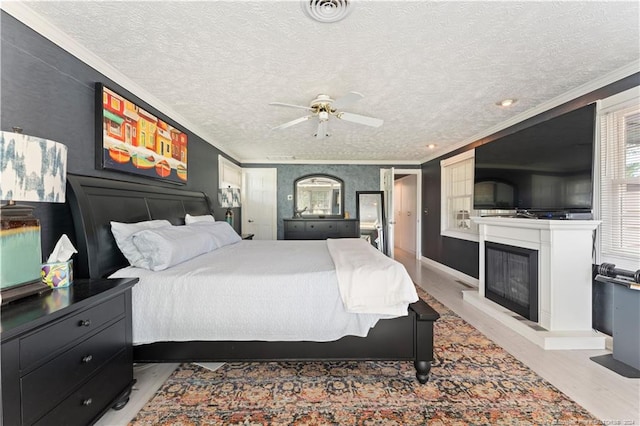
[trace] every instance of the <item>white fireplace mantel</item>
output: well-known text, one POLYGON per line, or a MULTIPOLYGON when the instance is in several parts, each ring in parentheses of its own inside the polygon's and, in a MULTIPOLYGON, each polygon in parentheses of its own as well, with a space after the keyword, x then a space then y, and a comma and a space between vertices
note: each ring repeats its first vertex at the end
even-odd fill
MULTIPOLYGON (((591 336, 594 332, 592 326, 592 260, 593 232, 601 221, 587 220, 554 220, 504 217, 473 217, 472 220, 479 224, 479 289, 475 299, 479 299, 483 306, 499 306, 485 298, 485 241, 530 249, 538 251, 538 325, 543 328, 542 333, 547 332, 569 337, 572 333, 580 338, 591 336)), ((585 349, 605 348, 603 334, 596 340, 577 344, 585 349)), ((465 292, 465 300, 472 301, 473 297, 465 292)), ((569 348, 563 343, 556 348, 569 348)), ((549 346, 548 342, 540 345, 549 346)))

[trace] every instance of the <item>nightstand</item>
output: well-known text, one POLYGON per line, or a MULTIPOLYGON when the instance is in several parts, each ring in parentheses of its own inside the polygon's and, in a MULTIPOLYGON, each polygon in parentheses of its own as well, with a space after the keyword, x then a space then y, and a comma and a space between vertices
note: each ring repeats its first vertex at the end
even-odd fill
POLYGON ((253 233, 249 233, 247 234, 242 234, 241 236, 243 240, 252 240, 255 234, 253 233))
POLYGON ((131 289, 139 279, 76 279, 71 286, 15 301, 3 307, 1 313, 2 419, 4 424, 18 425, 47 424, 84 425, 92 423, 110 408, 122 408, 128 400, 134 380, 133 371, 131 289))

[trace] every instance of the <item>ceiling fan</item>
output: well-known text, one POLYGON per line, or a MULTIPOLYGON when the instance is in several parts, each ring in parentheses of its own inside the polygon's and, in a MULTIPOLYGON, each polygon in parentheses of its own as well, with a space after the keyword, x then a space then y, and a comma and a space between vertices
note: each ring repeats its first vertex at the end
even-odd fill
POLYGON ((310 114, 285 123, 275 127, 271 130, 281 130, 314 118, 318 118, 318 128, 314 135, 318 140, 330 135, 327 132, 328 120, 332 116, 342 120, 379 128, 383 123, 384 120, 343 111, 343 108, 363 98, 363 95, 357 92, 349 92, 344 96, 335 100, 328 95, 320 94, 307 106, 296 105, 278 102, 271 102, 270 105, 290 107, 307 110, 310 114))

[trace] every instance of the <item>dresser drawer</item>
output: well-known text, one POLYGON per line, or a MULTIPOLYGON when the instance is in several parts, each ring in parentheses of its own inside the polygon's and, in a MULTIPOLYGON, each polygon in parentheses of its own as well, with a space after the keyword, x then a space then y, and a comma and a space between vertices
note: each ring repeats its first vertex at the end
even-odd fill
POLYGON ((133 381, 131 351, 124 350, 110 362, 96 375, 80 388, 68 397, 45 416, 34 424, 40 426, 56 426, 63 425, 68 426, 89 424, 102 412, 108 408, 113 398, 126 388, 133 381))
POLYGON ((20 369, 24 371, 28 369, 35 363, 72 342, 88 334, 112 320, 124 315, 126 308, 124 295, 121 294, 89 309, 61 320, 35 333, 20 339, 20 369))
POLYGON ((285 220, 284 223, 285 227, 285 231, 292 232, 303 232, 305 229, 305 222, 303 221, 289 220, 285 220))
POLYGON ((23 402, 23 422, 29 424, 53 408, 75 387, 81 383, 126 346, 126 328, 125 319, 118 322, 98 333, 43 365, 21 379, 23 402))
POLYGON ((340 236, 344 238, 358 238, 359 222, 353 221, 341 221, 337 223, 337 230, 340 236))
POLYGON ((332 221, 322 220, 316 221, 307 221, 305 230, 309 233, 316 233, 324 235, 328 234, 332 234, 336 232, 336 222, 332 221))

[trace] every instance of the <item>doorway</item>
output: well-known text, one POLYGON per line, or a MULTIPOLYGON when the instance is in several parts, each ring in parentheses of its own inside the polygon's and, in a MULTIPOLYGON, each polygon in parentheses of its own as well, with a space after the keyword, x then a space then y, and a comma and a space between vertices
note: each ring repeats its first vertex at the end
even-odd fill
POLYGON ((395 237, 394 239, 395 247, 410 253, 415 256, 417 248, 416 242, 417 234, 417 219, 418 215, 417 204, 417 175, 413 174, 402 174, 402 170, 398 170, 394 177, 394 197, 395 237))

